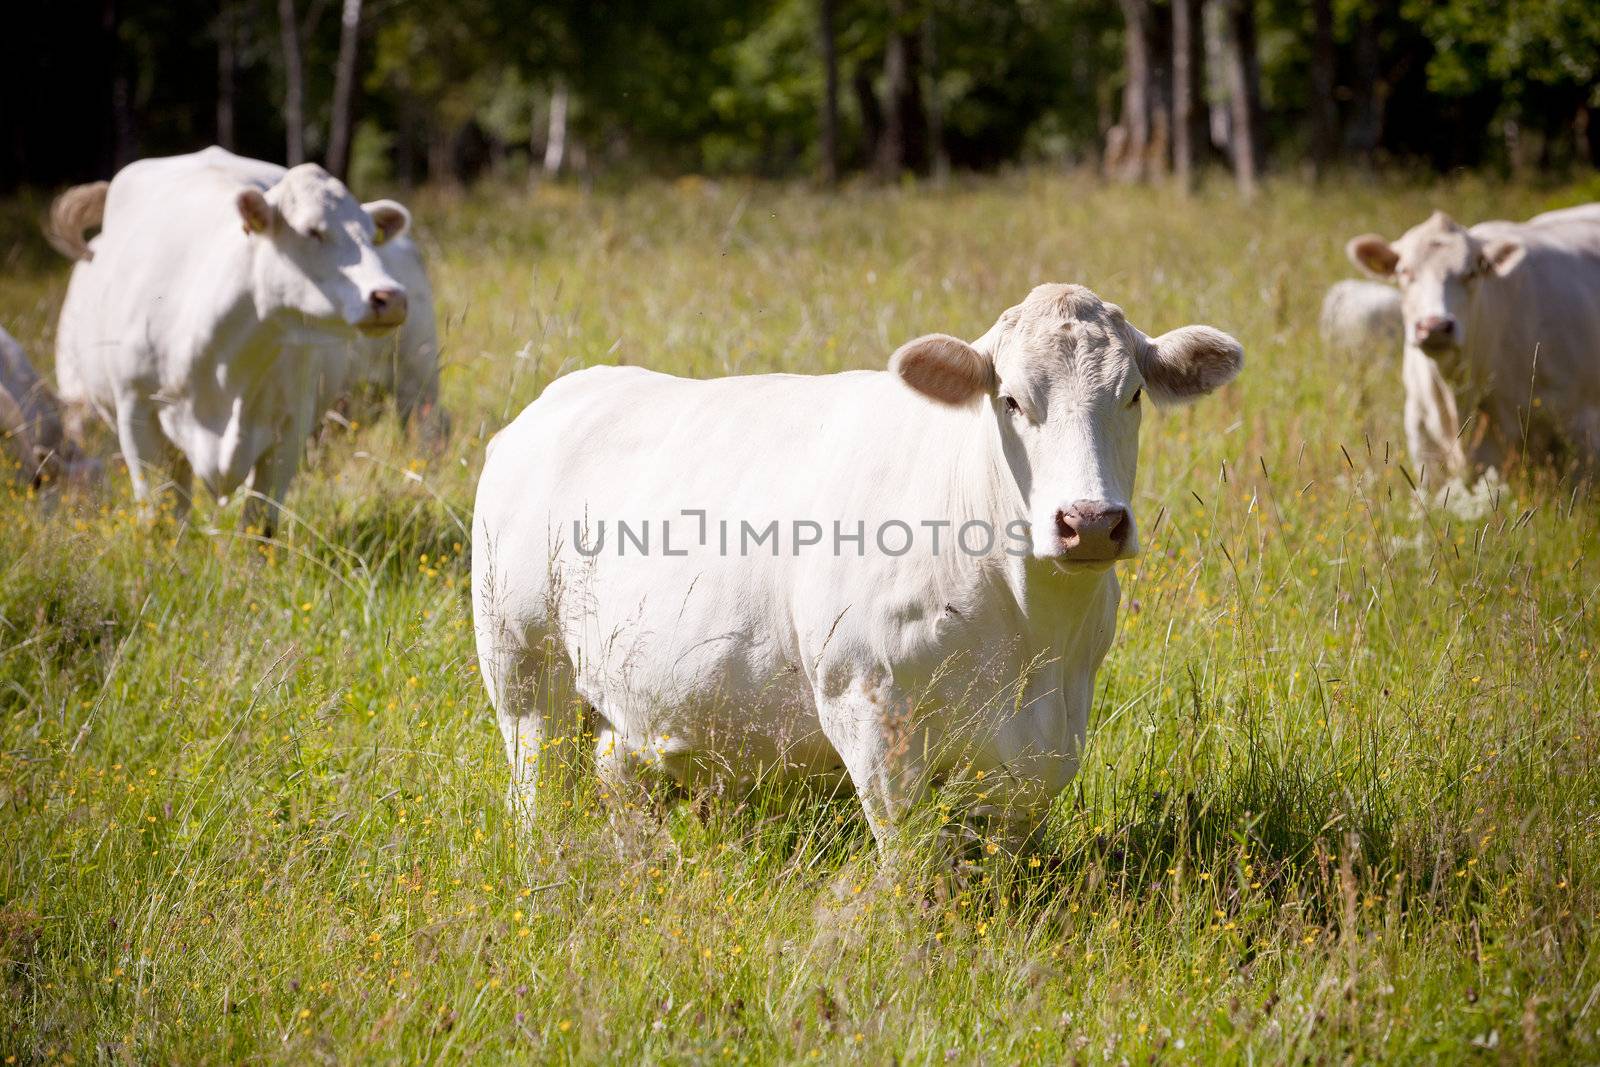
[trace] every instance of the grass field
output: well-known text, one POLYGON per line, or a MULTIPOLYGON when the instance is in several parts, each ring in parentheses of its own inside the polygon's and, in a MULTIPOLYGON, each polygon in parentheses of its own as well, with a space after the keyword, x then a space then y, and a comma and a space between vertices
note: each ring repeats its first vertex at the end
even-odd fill
MULTIPOLYGON (((819 195, 796 187, 679 181, 608 194, 559 187, 411 197, 435 276, 456 434, 441 455, 421 455, 389 419, 324 443, 294 486, 287 534, 270 546, 233 534, 236 515, 202 503, 194 527, 150 526, 135 518, 120 471, 106 494, 0 504, 0 1062, 742 1061, 1009 1062, 1595 1060, 1600 1054, 1600 516, 1593 493, 1522 471, 1477 519, 1414 507, 1405 469, 1397 353, 1355 361, 1325 354, 1314 329, 1322 289, 1344 275, 1343 240, 1367 229, 1394 235, 1438 205, 1465 219, 1513 217, 1600 196, 1583 186, 1279 184, 1248 208, 1219 187, 1196 199, 1027 173, 948 187, 819 195), (1147 552, 1124 567, 1121 632, 1101 673, 1084 771, 1054 807, 1045 861, 994 858, 958 879, 933 871, 881 877, 855 801, 799 786, 618 813, 580 787, 519 844, 504 807, 506 760, 474 666, 465 531, 485 439, 563 371, 618 360, 693 375, 881 366, 898 342, 935 329, 975 337, 1037 281, 1086 282, 1150 333, 1200 321, 1234 332, 1248 354, 1240 383, 1190 409, 1146 414, 1138 499, 1147 552)), ((34 235, 32 200, 0 211, 0 319, 46 367, 67 270, 34 235)))

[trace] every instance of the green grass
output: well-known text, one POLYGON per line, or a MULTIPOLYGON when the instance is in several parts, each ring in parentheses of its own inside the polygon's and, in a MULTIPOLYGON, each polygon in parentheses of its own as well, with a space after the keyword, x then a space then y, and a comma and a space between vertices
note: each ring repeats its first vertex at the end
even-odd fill
MULTIPOLYGON (((0 502, 0 1062, 721 1061, 961 1062, 1591 1060, 1600 1055, 1600 606, 1596 500, 1547 474, 1516 473, 1494 511, 1470 521, 1414 508, 1404 467, 1397 358, 1333 358, 1315 338, 1316 306, 1354 232, 1397 233, 1439 205, 1463 218, 1514 217, 1592 197, 1593 188, 1283 182, 1247 208, 1219 187, 1192 201, 1035 172, 949 187, 820 195, 795 187, 685 181, 614 192, 430 193, 412 198, 436 277, 456 435, 441 456, 420 456, 389 419, 321 447, 293 488, 295 521, 277 546, 246 540, 208 503, 184 531, 135 519, 121 474, 104 495, 0 502), (506 764, 474 665, 464 530, 485 439, 562 371, 620 360, 694 375, 879 366, 905 338, 937 329, 974 337, 1042 280, 1086 282, 1150 332, 1206 321, 1245 342, 1246 373, 1220 397, 1146 418, 1138 500, 1148 551, 1125 569, 1121 632, 1101 673, 1084 772, 1058 802, 1041 862, 992 856, 958 879, 914 867, 881 876, 855 802, 800 786, 617 811, 579 787, 520 842, 503 807, 506 764)), ((0 319, 46 367, 67 270, 30 235, 38 199, 0 209, 0 319)))

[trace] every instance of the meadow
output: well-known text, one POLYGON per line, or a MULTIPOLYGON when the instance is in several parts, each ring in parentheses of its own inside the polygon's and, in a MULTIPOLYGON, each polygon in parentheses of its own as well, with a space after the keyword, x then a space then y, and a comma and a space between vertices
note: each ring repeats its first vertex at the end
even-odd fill
MULTIPOLYGON (((1600 196, 1598 185, 1278 180, 1250 206, 1219 185, 1193 198, 1029 170, 938 187, 842 190, 690 179, 620 188, 426 190, 408 198, 435 277, 454 436, 428 452, 387 417, 322 440, 296 482, 282 539, 267 544, 236 531, 237 511, 202 502, 189 526, 139 520, 119 470, 104 491, 0 496, 0 1062, 698 1062, 1591 1061, 1600 1057, 1600 516, 1594 493, 1548 472, 1519 470, 1471 516, 1416 504, 1403 443, 1398 352, 1335 357, 1315 335, 1324 287, 1350 274, 1342 243, 1367 229, 1394 236, 1438 206, 1465 220, 1526 215, 1600 196), (1146 552, 1124 566, 1120 633, 1101 673, 1083 772, 1054 805, 1042 855, 993 854, 954 874, 932 861, 882 874, 855 800, 800 782, 618 808, 580 782, 519 838, 504 805, 507 763, 474 663, 465 544, 485 440, 562 372, 598 362, 629 362, 690 375, 880 367, 900 341, 934 330, 975 338, 1036 282, 1085 282, 1151 334, 1196 321, 1230 330, 1247 350, 1240 382, 1192 407, 1145 414, 1138 498, 1146 552)), ((36 236, 37 198, 0 208, 0 320, 46 368, 68 269, 36 236)), ((936 825, 960 798, 941 795, 918 818, 936 825)))

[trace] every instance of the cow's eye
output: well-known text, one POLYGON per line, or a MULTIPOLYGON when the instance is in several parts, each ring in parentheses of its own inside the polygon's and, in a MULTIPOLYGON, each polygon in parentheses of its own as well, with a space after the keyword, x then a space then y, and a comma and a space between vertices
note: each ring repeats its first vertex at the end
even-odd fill
POLYGON ((1015 414, 1020 412, 1020 405, 1013 397, 1007 396, 1003 398, 1007 409, 1011 413, 1015 414))
POLYGON ((310 231, 309 236, 319 243, 325 243, 327 239, 327 231, 323 228, 317 228, 310 231))
POLYGON ((1128 406, 1131 408, 1139 406, 1142 398, 1142 387, 1138 387, 1132 396, 1128 406))

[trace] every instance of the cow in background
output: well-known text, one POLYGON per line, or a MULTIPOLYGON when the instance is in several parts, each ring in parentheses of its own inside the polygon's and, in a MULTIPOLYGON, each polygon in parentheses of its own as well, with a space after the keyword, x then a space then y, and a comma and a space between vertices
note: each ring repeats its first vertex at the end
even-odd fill
POLYGON ((1369 357, 1397 352, 1403 344, 1404 325, 1399 291, 1393 286, 1377 282, 1348 279, 1333 284, 1324 296, 1319 319, 1319 330, 1325 344, 1338 354, 1369 357))
POLYGON ((1600 204, 1541 214, 1525 223, 1490 221, 1466 228, 1439 211, 1392 243, 1373 233, 1357 237, 1347 244, 1348 258, 1370 274, 1399 283, 1405 333, 1406 427, 1414 462, 1433 471, 1470 478, 1520 452, 1570 459, 1592 473, 1600 463, 1600 204), (1460 441, 1464 437, 1471 443, 1470 456, 1460 441), (1462 426, 1463 417, 1479 425, 1462 426))
POLYGON ((312 163, 286 171, 212 147, 191 155, 140 161, 125 168, 110 181, 67 191, 52 210, 53 243, 78 257, 61 314, 57 343, 57 375, 64 401, 92 408, 115 428, 137 499, 149 509, 168 496, 176 512, 186 511, 194 475, 220 500, 248 487, 244 523, 270 534, 324 401, 346 387, 354 341, 393 334, 407 319, 408 293, 383 264, 378 248, 406 232, 411 215, 393 200, 361 205, 339 181, 312 163), (103 229, 90 245, 82 233, 97 222, 103 229))

